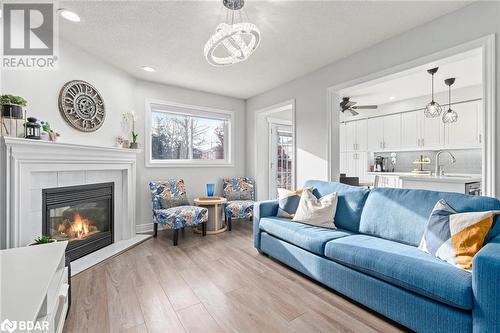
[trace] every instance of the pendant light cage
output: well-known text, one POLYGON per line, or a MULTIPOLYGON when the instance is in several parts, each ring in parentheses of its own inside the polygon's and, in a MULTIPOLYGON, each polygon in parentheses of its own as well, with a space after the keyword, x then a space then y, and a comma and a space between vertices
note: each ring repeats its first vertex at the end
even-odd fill
POLYGON ((438 103, 434 101, 434 75, 438 70, 439 66, 435 68, 429 69, 427 72, 431 75, 432 79, 431 80, 431 102, 425 107, 424 112, 425 116, 428 118, 435 118, 440 116, 442 112, 442 108, 438 103))
POLYGON ((445 83, 448 87, 448 110, 443 114, 442 121, 445 123, 454 123, 458 121, 458 116, 457 112, 452 109, 451 106, 451 87, 454 83, 455 82, 455 78, 449 78, 445 80, 445 83))

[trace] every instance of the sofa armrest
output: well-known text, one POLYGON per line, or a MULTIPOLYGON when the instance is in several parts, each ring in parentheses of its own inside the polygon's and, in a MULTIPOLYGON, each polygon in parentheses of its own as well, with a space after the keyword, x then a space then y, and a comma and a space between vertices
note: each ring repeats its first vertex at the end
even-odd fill
POLYGON ((483 247, 476 255, 473 260, 472 285, 474 296, 473 319, 473 332, 500 332, 500 239, 500 234, 483 247))
POLYGON ((276 216, 278 211, 278 200, 269 200, 267 201, 262 201, 254 203, 253 224, 254 245, 256 249, 260 250, 260 231, 259 224, 261 218, 271 216, 276 216))

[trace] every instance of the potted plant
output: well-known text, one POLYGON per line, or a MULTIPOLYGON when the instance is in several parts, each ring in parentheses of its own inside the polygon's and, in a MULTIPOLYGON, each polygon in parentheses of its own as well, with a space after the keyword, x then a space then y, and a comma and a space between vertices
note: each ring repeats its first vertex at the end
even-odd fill
POLYGON ((130 145, 130 148, 135 149, 139 148, 138 147, 137 139, 139 134, 133 131, 131 132, 132 136, 132 141, 130 145))
POLYGON ((50 243, 57 242, 57 240, 55 239, 51 239, 49 236, 43 235, 39 237, 33 240, 35 241, 27 245, 30 246, 32 246, 37 245, 50 243))
POLYGON ((127 131, 131 129, 132 142, 130 144, 129 148, 136 149, 138 148, 138 144, 137 139, 139 134, 135 131, 135 122, 137 118, 133 110, 129 112, 125 112, 122 114, 122 118, 123 124, 127 127, 127 131))
POLYGON ((23 118, 23 113, 22 108, 26 106, 27 102, 23 97, 17 96, 6 94, 8 95, 0 95, 0 103, 1 107, 2 117, 21 119, 23 118))
POLYGON ((43 121, 41 121, 41 128, 43 132, 47 134, 49 140, 53 142, 55 142, 60 135, 60 134, 51 129, 49 122, 43 121))

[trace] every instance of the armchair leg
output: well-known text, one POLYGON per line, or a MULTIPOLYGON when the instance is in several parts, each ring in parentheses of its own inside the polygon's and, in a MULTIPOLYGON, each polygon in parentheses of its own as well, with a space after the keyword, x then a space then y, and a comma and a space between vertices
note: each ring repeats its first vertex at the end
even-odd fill
POLYGON ((176 246, 177 246, 178 242, 178 229, 174 229, 173 240, 173 245, 176 246))
POLYGON ((228 216, 227 219, 228 231, 231 231, 232 229, 231 216, 228 216))
POLYGON ((207 222, 203 222, 205 223, 202 223, 202 236, 206 236, 207 222))
POLYGON ((158 223, 154 223, 154 235, 155 239, 157 237, 158 229, 158 223))

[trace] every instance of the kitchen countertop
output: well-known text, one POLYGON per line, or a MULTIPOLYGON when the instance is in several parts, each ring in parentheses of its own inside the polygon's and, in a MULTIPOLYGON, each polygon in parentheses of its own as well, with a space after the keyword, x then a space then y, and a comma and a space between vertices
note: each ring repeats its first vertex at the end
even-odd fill
POLYGON ((395 176, 401 179, 411 181, 433 182, 454 183, 462 183, 464 184, 474 182, 478 182, 482 181, 481 175, 473 174, 447 174, 443 176, 439 176, 418 174, 413 173, 409 172, 368 172, 369 175, 395 176))

